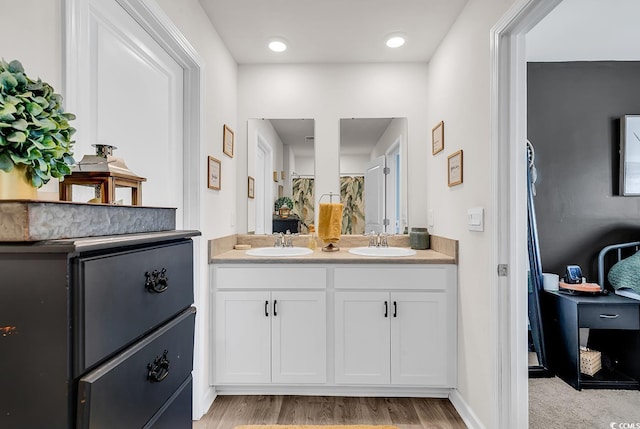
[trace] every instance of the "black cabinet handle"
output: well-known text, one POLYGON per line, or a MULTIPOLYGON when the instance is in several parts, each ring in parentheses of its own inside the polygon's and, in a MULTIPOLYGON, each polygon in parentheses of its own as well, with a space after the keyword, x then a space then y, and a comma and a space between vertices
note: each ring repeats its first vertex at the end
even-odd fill
POLYGON ((273 313, 274 317, 277 316, 277 300, 274 300, 273 309, 273 313))
POLYGON ((385 309, 384 316, 386 319, 388 316, 388 301, 385 301, 384 304, 385 309))
POLYGON ((394 310, 393 317, 396 318, 397 316, 397 303, 395 300, 393 303, 394 310))
POLYGON ((269 300, 265 301, 265 317, 269 317, 268 308, 269 301, 267 301, 269 300))
POLYGON ((169 374, 169 366, 170 362, 167 358, 168 351, 164 350, 163 356, 157 356, 153 363, 148 363, 147 368, 148 371, 147 378, 150 382, 160 382, 164 380, 169 374))
POLYGON ((163 267, 160 271, 156 270, 149 272, 145 272, 146 281, 145 282, 145 288, 151 293, 160 293, 165 292, 168 288, 168 278, 166 275, 167 269, 163 267))
POLYGON ((620 316, 617 314, 600 314, 600 318, 607 319, 616 319, 620 316))

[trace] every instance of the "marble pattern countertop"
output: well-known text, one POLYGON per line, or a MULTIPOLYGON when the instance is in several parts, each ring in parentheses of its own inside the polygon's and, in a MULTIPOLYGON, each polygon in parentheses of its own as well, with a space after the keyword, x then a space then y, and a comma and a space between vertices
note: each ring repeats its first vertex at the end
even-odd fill
POLYGON ((315 250, 312 254, 288 257, 272 257, 252 256, 246 255, 246 250, 230 250, 213 257, 210 259, 210 263, 218 264, 231 263, 260 264, 307 264, 312 263, 335 264, 353 263, 362 264, 456 264, 455 258, 435 251, 430 249, 426 250, 416 250, 416 255, 397 257, 380 257, 362 256, 349 253, 349 248, 340 247, 340 251, 334 252, 324 252, 319 248, 315 250))
MULTIPOLYGON (((458 241, 434 235, 430 236, 431 249, 423 250, 416 250, 416 255, 397 257, 377 257, 356 255, 349 252, 349 248, 368 246, 368 237, 353 235, 343 235, 338 244, 340 250, 336 252, 323 252, 321 248, 322 242, 317 240, 318 247, 312 254, 288 257, 275 257, 253 256, 246 255, 246 250, 232 250, 235 244, 249 244, 252 248, 261 247, 272 247, 274 241, 273 237, 262 235, 244 235, 240 234, 209 240, 209 263, 215 264, 232 263, 261 264, 304 264, 313 263, 336 264, 346 263, 381 264, 457 264, 458 250, 458 241)), ((409 247, 409 235, 404 235, 389 236, 389 246, 400 247, 409 247)), ((299 247, 307 247, 309 235, 300 235, 293 238, 293 245, 299 247)))

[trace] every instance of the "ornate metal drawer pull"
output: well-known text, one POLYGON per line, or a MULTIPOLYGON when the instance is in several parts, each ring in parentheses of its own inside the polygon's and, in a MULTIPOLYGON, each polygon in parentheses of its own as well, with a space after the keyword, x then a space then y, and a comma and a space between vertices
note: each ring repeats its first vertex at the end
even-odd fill
POLYGON ((148 371, 147 379, 151 382, 160 382, 164 380, 169 374, 169 366, 170 362, 167 358, 168 351, 164 350, 163 356, 157 356, 153 363, 148 363, 147 367, 148 371))
POLYGON ((149 272, 145 272, 146 279, 145 283, 145 287, 149 292, 154 293, 160 293, 165 292, 168 288, 168 278, 166 275, 166 268, 162 268, 160 271, 156 270, 149 272))

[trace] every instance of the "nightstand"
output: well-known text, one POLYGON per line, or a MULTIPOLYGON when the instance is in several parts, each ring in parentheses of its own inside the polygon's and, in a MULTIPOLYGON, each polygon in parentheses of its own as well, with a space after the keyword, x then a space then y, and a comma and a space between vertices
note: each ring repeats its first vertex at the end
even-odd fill
POLYGON ((544 291, 541 295, 541 304, 548 362, 549 368, 565 381, 576 389, 591 388, 640 389, 640 372, 637 362, 640 356, 634 345, 639 344, 640 332, 640 301, 611 294, 599 296, 573 295, 559 292, 544 291), (588 347, 602 352, 603 368, 593 376, 580 373, 579 328, 590 328, 588 347))

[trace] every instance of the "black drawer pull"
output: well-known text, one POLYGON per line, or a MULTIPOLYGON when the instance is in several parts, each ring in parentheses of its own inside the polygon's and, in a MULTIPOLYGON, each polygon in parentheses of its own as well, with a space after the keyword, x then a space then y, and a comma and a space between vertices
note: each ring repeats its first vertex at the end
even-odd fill
POLYGON ((273 312, 274 317, 277 316, 277 300, 274 300, 273 307, 274 305, 273 312))
POLYGON ((147 366, 148 372, 147 379, 151 382, 160 382, 164 380, 169 374, 169 365, 170 361, 167 359, 167 355, 168 351, 166 349, 162 356, 157 356, 153 363, 149 363, 147 366))
POLYGON ((145 272, 146 279, 145 284, 145 288, 151 293, 160 293, 165 292, 168 288, 168 278, 166 275, 166 268, 162 268, 161 271, 155 270, 151 272, 145 272))
POLYGON ((616 319, 620 316, 617 314, 600 314, 600 318, 605 319, 616 319))
POLYGON ((269 301, 267 301, 269 300, 265 301, 265 317, 269 317, 268 308, 269 301))
POLYGON ((384 317, 387 318, 388 316, 388 301, 385 301, 384 304, 385 311, 384 313, 384 317))
POLYGON ((397 303, 395 300, 393 303, 394 310, 393 317, 396 318, 397 316, 397 303))

